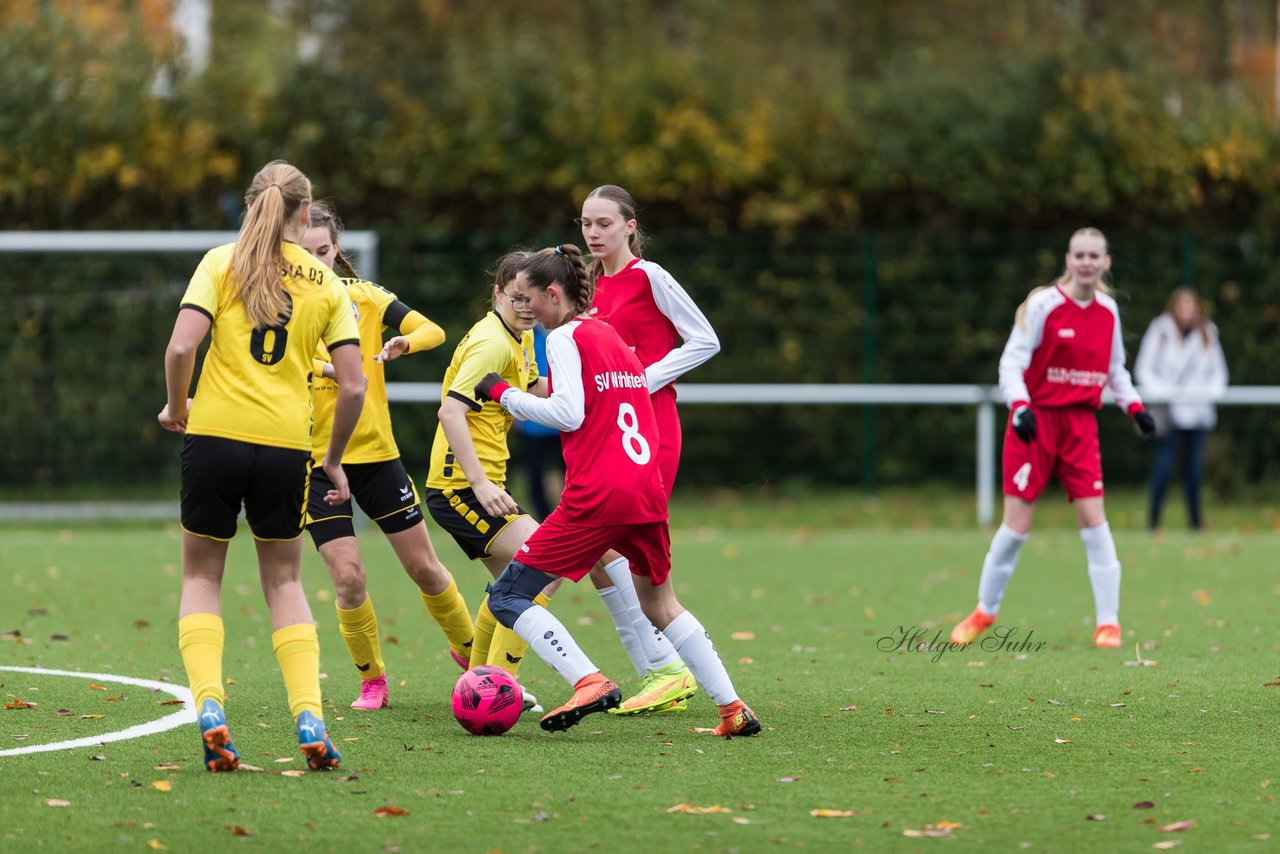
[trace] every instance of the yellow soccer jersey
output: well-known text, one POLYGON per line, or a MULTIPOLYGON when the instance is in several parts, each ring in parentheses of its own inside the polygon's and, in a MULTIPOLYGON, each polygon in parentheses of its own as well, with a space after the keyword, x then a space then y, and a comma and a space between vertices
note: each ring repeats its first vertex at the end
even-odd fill
MULTIPOLYGON (((396 298, 395 294, 371 282, 353 279, 342 279, 359 331, 364 370, 369 382, 360 418, 343 456, 343 463, 368 463, 388 461, 400 457, 392 432, 389 407, 387 398, 384 366, 373 359, 383 348, 383 317, 387 308, 396 298)), ((334 380, 317 375, 314 382, 313 399, 315 424, 312 441, 313 458, 317 462, 322 460, 328 448, 337 396, 338 383, 334 380)), ((327 361, 328 353, 322 349, 316 356, 327 361)))
POLYGON ((234 297, 231 261, 235 243, 209 250, 194 274, 180 304, 200 311, 212 319, 212 342, 205 359, 188 421, 187 433, 222 437, 257 444, 310 451, 312 422, 311 391, 312 358, 320 341, 331 347, 360 340, 357 326, 339 278, 296 243, 283 243, 283 278, 292 303, 291 315, 279 327, 255 328, 247 319, 242 302, 234 297))
MULTIPOLYGON (((467 415, 467 427, 487 477, 496 485, 504 485, 508 457, 507 434, 513 422, 512 416, 495 401, 477 401, 474 391, 476 384, 489 372, 497 372, 510 386, 527 390, 538 378, 532 331, 517 332, 510 329, 495 312, 491 312, 472 327, 458 344, 444 378, 442 398, 452 397, 465 402, 472 409, 467 415)), ((450 448, 442 427, 438 425, 433 443, 427 487, 432 489, 465 488, 468 483, 450 448)))

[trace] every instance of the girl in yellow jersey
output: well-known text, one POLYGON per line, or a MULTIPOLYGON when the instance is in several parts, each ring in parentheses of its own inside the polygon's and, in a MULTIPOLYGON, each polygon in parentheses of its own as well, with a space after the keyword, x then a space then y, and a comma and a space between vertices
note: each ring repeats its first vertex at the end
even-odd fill
POLYGON ((336 767, 341 759, 327 734, 321 707, 318 640, 307 600, 300 583, 301 540, 311 466, 311 359, 321 341, 328 347, 339 384, 329 444, 321 465, 332 486, 325 499, 332 504, 348 500, 350 490, 340 460, 358 420, 364 394, 358 331, 342 286, 332 272, 297 244, 309 222, 311 186, 305 175, 289 164, 276 160, 258 172, 245 196, 247 210, 237 241, 209 251, 189 282, 165 356, 167 403, 157 418, 165 429, 185 434, 182 461, 182 583, 178 642, 195 701, 208 771, 232 771, 240 766, 223 711, 221 588, 229 540, 235 535, 241 505, 255 540, 263 592, 272 617, 272 645, 280 665, 302 751, 315 771, 336 767), (199 346, 212 329, 213 336, 194 400, 187 400, 199 346))
MULTIPOLYGON (((472 643, 473 623, 457 585, 434 551, 419 505, 418 494, 404 467, 392 433, 383 364, 405 354, 432 349, 445 341, 445 331, 378 285, 359 279, 340 247, 341 221, 324 202, 314 202, 301 245, 327 266, 342 273, 347 297, 356 315, 369 385, 360 419, 342 460, 353 499, 384 533, 408 575, 417 585, 423 602, 448 639, 453 659, 466 668, 472 643), (384 327, 400 333, 383 343, 384 327)), ((306 527, 334 582, 340 631, 361 679, 361 693, 351 708, 371 710, 389 706, 387 680, 380 647, 376 614, 366 588, 366 572, 353 528, 351 499, 332 506, 324 500, 332 485, 321 472, 312 474, 306 527)), ((313 459, 319 463, 327 447, 340 385, 333 378, 333 366, 322 352, 315 365, 313 459)))
MULTIPOLYGON (((496 403, 478 401, 473 394, 476 382, 490 371, 498 373, 513 387, 546 394, 546 380, 538 377, 532 330, 537 318, 510 303, 506 289, 529 253, 518 250, 503 257, 496 268, 491 299, 492 311, 475 324, 458 344, 445 375, 424 501, 431 516, 455 541, 469 559, 482 561, 495 580, 537 524, 505 489, 506 465, 510 455, 506 440, 514 419, 496 403)), ((528 645, 511 630, 498 626, 484 599, 475 620, 475 636, 469 665, 493 664, 516 674, 528 645)), ((537 708, 536 698, 525 691, 526 708, 537 708)), ((550 588, 538 603, 547 605, 550 588)))

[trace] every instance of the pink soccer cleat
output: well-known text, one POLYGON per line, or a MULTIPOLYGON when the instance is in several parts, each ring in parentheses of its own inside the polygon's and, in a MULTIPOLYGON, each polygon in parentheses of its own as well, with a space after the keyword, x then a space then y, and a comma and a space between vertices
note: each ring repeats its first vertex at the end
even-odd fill
POLYGON ((361 687, 361 696, 351 704, 351 709, 374 710, 389 707, 389 699, 386 676, 385 673, 377 678, 363 681, 361 687))

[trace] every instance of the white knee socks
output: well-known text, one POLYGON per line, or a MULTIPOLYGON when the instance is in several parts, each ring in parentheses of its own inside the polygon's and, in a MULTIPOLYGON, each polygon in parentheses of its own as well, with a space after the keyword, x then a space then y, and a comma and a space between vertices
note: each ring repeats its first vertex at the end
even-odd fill
POLYGON ((1084 543, 1087 557, 1088 573, 1095 597, 1096 620, 1098 625, 1118 625, 1118 613, 1121 570, 1114 540, 1107 521, 1089 528, 1081 528, 1079 533, 1084 543))
POLYGON ((994 536, 988 552, 984 560, 979 586, 979 608, 989 616, 996 616, 999 611, 1004 591, 1015 569, 1020 550, 1027 540, 1028 534, 1019 535, 1002 523, 994 536))

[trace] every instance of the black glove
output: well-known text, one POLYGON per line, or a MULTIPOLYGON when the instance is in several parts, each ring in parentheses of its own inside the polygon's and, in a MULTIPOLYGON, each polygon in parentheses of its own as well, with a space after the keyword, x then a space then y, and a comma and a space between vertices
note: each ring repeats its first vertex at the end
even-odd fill
POLYGON ((498 386, 503 386, 503 392, 508 385, 497 372, 489 372, 483 377, 475 387, 476 398, 482 401, 487 400, 499 400, 490 393, 498 386))
POLYGON ((1036 437, 1036 421, 1033 411, 1028 407, 1024 406, 1019 408, 1013 413, 1012 424, 1014 431, 1022 441, 1029 443, 1036 437))
POLYGON ((1133 419, 1140 433, 1141 437, 1145 440, 1150 438, 1156 433, 1156 426, 1155 421, 1151 414, 1144 409, 1134 413, 1133 419))

